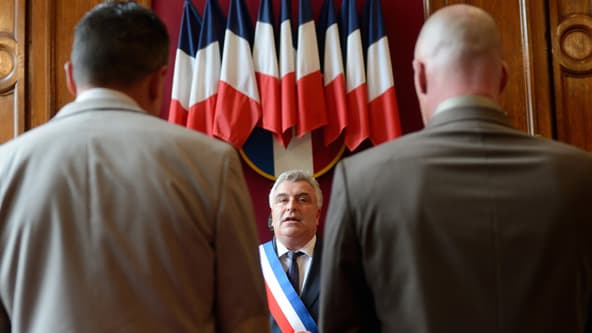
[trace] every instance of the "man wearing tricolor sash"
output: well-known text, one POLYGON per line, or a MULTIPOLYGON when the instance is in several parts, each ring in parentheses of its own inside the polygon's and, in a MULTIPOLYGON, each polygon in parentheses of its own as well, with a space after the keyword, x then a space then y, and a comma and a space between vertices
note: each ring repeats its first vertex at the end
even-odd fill
POLYGON ((272 333, 310 332, 315 333, 319 331, 317 327, 321 257, 321 243, 316 234, 319 220, 323 197, 318 183, 308 172, 300 170, 290 170, 283 173, 278 177, 269 194, 269 202, 271 210, 271 219, 268 225, 274 234, 274 239, 259 246, 262 270, 265 280, 272 333))

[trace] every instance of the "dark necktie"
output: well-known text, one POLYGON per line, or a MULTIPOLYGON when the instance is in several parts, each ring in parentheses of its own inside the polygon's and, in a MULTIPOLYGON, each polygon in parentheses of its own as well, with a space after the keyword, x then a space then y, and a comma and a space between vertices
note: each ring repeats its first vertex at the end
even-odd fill
POLYGON ((289 251, 287 255, 291 260, 291 264, 288 270, 288 277, 297 294, 300 294, 299 281, 299 270, 297 260, 298 257, 304 254, 303 252, 299 252, 289 251))

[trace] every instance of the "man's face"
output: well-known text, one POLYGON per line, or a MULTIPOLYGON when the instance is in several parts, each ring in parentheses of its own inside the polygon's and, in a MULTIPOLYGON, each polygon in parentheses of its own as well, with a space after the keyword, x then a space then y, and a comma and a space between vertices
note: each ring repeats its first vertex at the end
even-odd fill
POLYGON ((315 234, 317 229, 320 213, 320 209, 317 204, 317 198, 313 187, 307 181, 284 181, 277 187, 272 199, 272 224, 275 236, 289 249, 296 249, 305 245, 315 234))

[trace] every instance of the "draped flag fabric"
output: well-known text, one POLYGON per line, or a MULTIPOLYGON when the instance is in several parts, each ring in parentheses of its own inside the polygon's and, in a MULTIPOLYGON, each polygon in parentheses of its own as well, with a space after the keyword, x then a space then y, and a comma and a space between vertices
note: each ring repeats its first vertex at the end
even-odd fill
POLYGON ((319 35, 318 39, 322 68, 328 121, 327 125, 324 129, 324 143, 327 145, 335 141, 347 125, 347 103, 345 91, 345 84, 342 49, 341 50, 339 30, 334 7, 333 0, 325 0, 321 12, 319 24, 319 35))
POLYGON ((256 171, 270 178, 285 170, 295 168, 307 169, 318 175, 330 169, 345 148, 355 152, 366 140, 374 146, 401 136, 401 127, 389 47, 384 25, 381 0, 365 0, 363 11, 358 18, 357 6, 358 0, 342 0, 338 12, 334 0, 324 0, 318 22, 313 21, 311 0, 298 0, 297 29, 293 26, 291 11, 297 4, 292 0, 260 0, 257 21, 254 30, 244 0, 229 0, 228 18, 224 14, 218 0, 206 0, 202 19, 191 0, 185 0, 175 58, 171 98, 168 116, 169 121, 226 141, 239 148, 247 164, 258 164, 256 171), (281 5, 279 22, 274 22, 273 1, 281 5), (260 149, 271 150, 264 153, 260 149))
POLYGON ((260 103, 251 52, 251 37, 252 25, 243 0, 232 0, 229 9, 226 28, 218 94, 215 111, 213 135, 228 142, 238 148, 242 146, 255 126, 261 115, 260 103))
MULTIPOLYGON (((290 8, 290 0, 282 0, 281 4, 280 47, 280 57, 282 104, 282 123, 284 127, 283 144, 278 140, 274 140, 270 132, 265 131, 260 128, 255 128, 253 132, 241 150, 241 154, 246 163, 258 173, 272 180, 283 172, 292 169, 307 170, 318 176, 328 169, 339 159, 343 151, 340 146, 333 146, 327 147, 323 144, 322 133, 318 129, 312 133, 308 132, 296 137, 292 137, 293 128, 297 123, 297 111, 295 73, 295 53, 292 36, 290 8)), ((316 107, 312 111, 317 112, 319 103, 324 106, 324 101, 315 97, 318 92, 310 96, 312 99, 306 101, 306 105, 316 107)), ((322 83, 320 75, 316 82, 318 86, 317 90, 322 90, 322 83)), ((314 54, 317 59, 317 72, 318 70, 318 54, 315 49, 314 54)), ((310 80, 314 75, 305 79, 310 80)), ((304 46, 310 49, 309 45, 304 46)))
POLYGON ((298 39, 296 55, 296 73, 298 105, 298 113, 297 136, 301 137, 315 129, 319 128, 327 124, 327 118, 324 97, 324 90, 320 65, 316 35, 315 23, 313 18, 310 0, 299 0, 298 39))
POLYGON ((370 140, 375 145, 391 140, 401 135, 401 127, 392 71, 391 59, 388 41, 383 24, 383 19, 380 0, 367 0, 364 10, 362 22, 362 26, 365 31, 364 36, 367 66, 366 67, 369 107, 370 140))
POLYGON ((196 9, 190 0, 185 0, 177 49, 176 53, 172 87, 171 100, 169 111, 168 120, 179 125, 186 126, 189 105, 191 86, 191 74, 193 71, 194 61, 201 24, 201 18, 196 9))
POLYGON ((280 16, 279 65, 280 74, 281 102, 280 110, 282 122, 283 144, 287 145, 292 136, 292 131, 288 131, 295 127, 297 122, 297 107, 296 88, 295 67, 296 53, 294 45, 294 37, 292 29, 292 25, 290 0, 281 0, 280 16))
POLYGON ((345 50, 345 63, 348 118, 348 126, 346 130, 345 142, 350 151, 354 150, 369 136, 368 115, 368 100, 361 35, 358 23, 358 19, 355 0, 344 0, 341 5, 339 21, 339 26, 341 34, 341 42, 345 50))
POLYGON ((191 90, 189 101, 189 111, 187 119, 187 127, 207 134, 211 136, 213 133, 213 128, 214 114, 218 90, 218 85, 220 77, 221 59, 221 43, 224 39, 225 19, 217 0, 207 0, 204 11, 202 27, 199 37, 193 70, 191 90))
POLYGON ((262 115, 262 127, 267 130, 273 133, 277 140, 284 145, 280 104, 280 80, 277 54, 275 44, 275 38, 271 0, 261 0, 259 9, 258 18, 255 29, 255 38, 253 48, 253 58, 254 68, 260 95, 262 115))

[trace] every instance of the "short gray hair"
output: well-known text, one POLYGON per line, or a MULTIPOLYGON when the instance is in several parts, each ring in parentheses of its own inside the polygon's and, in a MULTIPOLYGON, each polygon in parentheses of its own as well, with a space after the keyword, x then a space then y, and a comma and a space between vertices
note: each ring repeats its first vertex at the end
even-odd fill
POLYGON ((304 170, 292 169, 294 170, 289 170, 282 173, 277 178, 269 193, 269 206, 272 208, 273 198, 278 186, 283 182, 286 181, 296 182, 301 181, 305 181, 311 185, 314 189, 317 200, 317 205, 319 209, 322 207, 323 201, 323 197, 322 192, 318 183, 314 177, 312 176, 310 172, 304 170))

